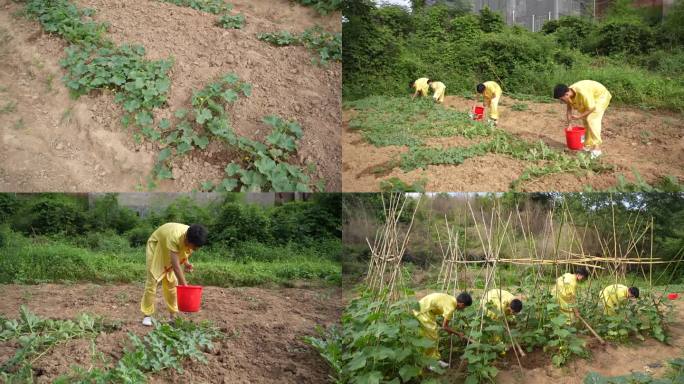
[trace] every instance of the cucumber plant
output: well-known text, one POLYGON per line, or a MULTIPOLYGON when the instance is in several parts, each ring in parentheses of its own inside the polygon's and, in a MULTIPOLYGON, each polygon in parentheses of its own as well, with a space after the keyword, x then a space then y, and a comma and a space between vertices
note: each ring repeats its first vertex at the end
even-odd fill
POLYGON ((157 0, 162 2, 169 3, 179 6, 188 7, 200 11, 218 15, 223 14, 229 12, 234 7, 230 4, 223 0, 157 0))
POLYGON ((297 0, 297 2, 303 5, 312 7, 322 15, 326 15, 330 13, 341 9, 342 4, 342 0, 297 0))
POLYGON ((217 24, 223 28, 230 29, 240 29, 244 26, 245 22, 245 16, 241 13, 236 15, 224 14, 218 19, 217 24))
POLYGON ((269 43, 276 46, 301 45, 312 51, 317 53, 318 57, 314 58, 312 62, 322 65, 326 65, 332 61, 341 61, 342 57, 342 38, 341 33, 329 33, 318 26, 307 29, 300 34, 293 34, 288 31, 282 31, 270 33, 260 33, 256 35, 258 39, 269 43))

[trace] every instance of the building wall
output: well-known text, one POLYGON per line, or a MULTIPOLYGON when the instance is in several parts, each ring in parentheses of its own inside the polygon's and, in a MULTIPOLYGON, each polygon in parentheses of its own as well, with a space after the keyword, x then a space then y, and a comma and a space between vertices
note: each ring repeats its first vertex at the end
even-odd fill
POLYGON ((502 14, 508 25, 518 25, 534 31, 540 30, 543 24, 550 19, 556 19, 561 16, 572 15, 578 16, 583 10, 583 2, 576 0, 473 0, 473 11, 478 12, 483 8, 487 7, 502 14))

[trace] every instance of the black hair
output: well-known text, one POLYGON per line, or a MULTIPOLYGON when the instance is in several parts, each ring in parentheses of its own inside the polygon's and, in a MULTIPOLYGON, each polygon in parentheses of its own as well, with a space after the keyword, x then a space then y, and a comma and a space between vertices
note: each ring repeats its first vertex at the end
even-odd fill
POLYGON ((567 85, 563 84, 559 84, 555 86, 553 96, 555 99, 559 99, 565 95, 565 93, 567 93, 569 89, 567 85))
POLYGON ((636 287, 630 287, 628 290, 631 295, 636 298, 639 298, 639 289, 636 287))
POLYGON ((481 83, 476 86, 476 87, 477 92, 479 93, 483 93, 485 89, 485 85, 482 83, 481 83))
POLYGON ((436 82, 439 80, 433 79, 428 79, 428 83, 436 82))
POLYGON ((511 310, 515 313, 519 313, 522 309, 523 308, 523 304, 521 300, 517 299, 513 299, 510 304, 510 306, 511 310))
POLYGON ((189 243, 195 246, 200 247, 206 244, 207 240, 208 232, 204 226, 200 224, 193 224, 188 227, 186 239, 189 243))
POLYGON ((589 274, 588 270, 584 267, 580 267, 576 269, 575 274, 577 274, 581 275, 585 278, 588 278, 589 274))
POLYGON ((456 300, 457 300, 458 303, 462 303, 466 306, 470 306, 472 303, 472 298, 470 294, 466 292, 463 292, 458 295, 456 300))

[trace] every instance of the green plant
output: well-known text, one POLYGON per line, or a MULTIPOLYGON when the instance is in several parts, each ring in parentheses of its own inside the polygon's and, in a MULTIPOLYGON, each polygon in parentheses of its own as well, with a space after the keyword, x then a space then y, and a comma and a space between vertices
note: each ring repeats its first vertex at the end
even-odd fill
POLYGON ((12 113, 12 112, 16 111, 16 105, 17 105, 16 101, 8 101, 4 106, 0 107, 0 114, 12 113))
POLYGON ((341 9, 342 4, 342 0, 297 0, 297 2, 301 4, 306 6, 310 6, 317 10, 320 14, 325 15, 330 13, 341 9))
POLYGON ((181 373, 183 372, 182 364, 183 360, 188 359, 204 363, 208 362, 202 351, 214 350, 214 340, 222 337, 221 332, 207 322, 196 323, 178 318, 172 323, 155 323, 155 329, 141 338, 133 333, 129 333, 129 339, 131 346, 125 350, 123 355, 116 365, 110 368, 85 370, 79 367, 74 368, 70 374, 58 379, 54 382, 60 384, 73 383, 116 383, 147 382, 146 373, 153 373, 172 368, 181 373))
POLYGON ((157 0, 159 1, 174 4, 178 6, 189 7, 196 10, 213 14, 217 14, 217 15, 226 13, 231 10, 232 10, 233 6, 225 1, 223 0, 157 0))
POLYGON ((380 188, 382 191, 403 192, 425 192, 425 186, 427 183, 427 179, 423 178, 414 182, 410 184, 405 183, 400 179, 396 177, 391 178, 386 180, 381 181, 380 188))
POLYGON ((56 320, 41 318, 31 312, 23 305, 20 310, 20 315, 18 320, 8 320, 0 319, 0 342, 16 342, 19 346, 15 354, 0 366, 0 378, 9 383, 16 382, 33 381, 32 364, 56 346, 70 340, 80 338, 93 338, 102 331, 111 331, 118 328, 117 324, 104 322, 101 318, 82 314, 74 321, 70 320, 56 320))
POLYGON ((511 106, 511 108, 512 110, 517 111, 525 111, 529 109, 529 107, 527 104, 521 103, 516 103, 511 106))
POLYGON ((244 26, 245 22, 245 16, 241 13, 236 15, 232 15, 226 14, 221 16, 217 22, 218 25, 224 28, 229 29, 240 29, 244 26))
POLYGON ((426 355, 427 349, 433 346, 433 342, 422 336, 420 322, 409 312, 413 308, 418 308, 415 299, 406 299, 391 303, 373 300, 368 293, 353 300, 346 309, 341 319, 341 329, 331 328, 320 338, 307 338, 307 342, 319 350, 333 370, 333 380, 342 383, 367 383, 412 382, 425 377, 423 371, 432 365, 435 371, 441 372, 436 360, 426 355))
POLYGON ((318 58, 314 59, 314 62, 324 65, 332 61, 341 61, 342 57, 342 41, 340 32, 335 34, 327 32, 320 27, 316 26, 308 29, 298 35, 292 33, 288 31, 282 31, 271 33, 259 33, 257 36, 258 39, 269 43, 276 46, 301 45, 314 52, 318 53, 318 58))
POLYGON ((28 0, 24 9, 26 14, 35 18, 42 24, 44 29, 48 32, 57 34, 61 36, 71 44, 87 47, 96 46, 111 46, 112 44, 105 36, 107 29, 107 25, 102 23, 98 23, 91 21, 84 21, 83 18, 92 16, 95 12, 91 9, 85 8, 80 8, 66 0, 28 0))

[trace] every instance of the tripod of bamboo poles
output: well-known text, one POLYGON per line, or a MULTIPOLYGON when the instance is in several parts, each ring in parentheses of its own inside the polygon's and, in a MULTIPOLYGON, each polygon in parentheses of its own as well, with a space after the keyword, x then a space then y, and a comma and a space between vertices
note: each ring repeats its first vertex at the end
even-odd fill
POLYGON ((402 259, 404 255, 420 200, 420 196, 416 203, 407 229, 403 231, 400 224, 400 219, 410 197, 400 193, 391 193, 386 202, 385 195, 381 195, 385 221, 376 232, 373 244, 367 237, 366 241, 371 251, 371 258, 366 277, 366 284, 377 298, 386 294, 390 301, 398 298, 398 287, 402 285, 402 259))

